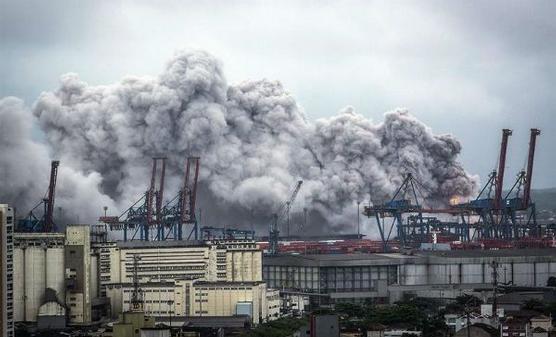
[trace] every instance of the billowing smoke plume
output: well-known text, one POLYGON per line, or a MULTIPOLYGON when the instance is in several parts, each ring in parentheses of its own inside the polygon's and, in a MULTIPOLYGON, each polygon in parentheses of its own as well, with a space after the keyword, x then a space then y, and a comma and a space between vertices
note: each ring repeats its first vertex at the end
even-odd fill
MULTIPOLYGON (((19 214, 23 215, 37 205, 46 195, 48 185, 50 166, 50 158, 48 148, 43 144, 32 139, 33 116, 31 112, 25 108, 23 102, 17 98, 7 97, 0 100, 0 201, 16 206, 19 214)), ((59 170, 56 200, 56 216, 58 220, 76 223, 95 219, 104 205, 113 207, 114 203, 110 197, 99 192, 99 185, 102 180, 101 175, 96 172, 82 173, 64 164, 59 170)), ((42 208, 37 208, 37 215, 41 214, 42 208)))
MULTIPOLYGON (((83 211, 83 217, 92 222, 104 204, 121 209, 143 193, 148 183, 150 157, 160 155, 168 156, 169 189, 175 192, 180 184, 185 158, 190 155, 201 156, 201 206, 210 225, 247 221, 262 225, 277 206, 285 200, 298 179, 304 180, 298 203, 309 210, 314 220, 312 225, 315 230, 328 226, 340 227, 353 221, 353 209, 355 201, 368 201, 370 191, 375 202, 392 195, 405 173, 412 172, 422 184, 424 196, 441 203, 454 195, 467 196, 475 189, 476 178, 468 175, 457 160, 461 145, 450 135, 433 135, 430 129, 403 110, 386 113, 383 123, 375 124, 348 107, 332 118, 308 122, 293 97, 278 82, 263 80, 231 85, 226 84, 220 63, 208 53, 197 51, 178 52, 158 77, 128 77, 117 83, 104 86, 90 86, 74 74, 64 75, 56 92, 44 92, 36 102, 33 110, 54 157, 61 159, 60 197, 66 193, 66 207, 83 211)), ((11 153, 11 163, 2 155, 0 180, 3 186, 0 198, 27 206, 29 200, 36 200, 37 181, 46 181, 49 156, 44 146, 30 140, 31 119, 17 100, 7 98, 0 103, 2 153, 11 153), (4 126, 10 122, 18 126, 4 126)))

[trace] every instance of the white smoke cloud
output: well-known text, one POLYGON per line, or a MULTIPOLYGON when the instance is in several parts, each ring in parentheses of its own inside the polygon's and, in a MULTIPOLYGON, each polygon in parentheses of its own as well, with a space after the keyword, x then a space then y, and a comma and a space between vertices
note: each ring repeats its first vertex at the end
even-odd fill
MULTIPOLYGON (((45 197, 49 182, 50 164, 51 159, 47 146, 32 139, 33 115, 20 99, 13 97, 0 98, 0 152, 2 156, 0 160, 0 200, 15 205, 20 216, 24 216, 45 197)), ((99 192, 99 187, 102 177, 97 173, 84 174, 68 166, 61 165, 59 169, 55 208, 55 214, 58 226, 63 226, 67 222, 77 223, 83 220, 88 222, 96 218, 104 205, 115 207, 113 200, 109 197, 99 192)), ((39 208, 36 212, 40 215, 43 208, 39 208)))
MULTIPOLYGON (((370 190, 375 200, 381 200, 392 194, 406 172, 411 172, 426 186, 425 195, 436 201, 445 201, 454 195, 469 196, 476 186, 476 178, 466 173, 457 159, 461 147, 458 141, 448 135, 434 135, 431 130, 403 109, 389 112, 382 123, 376 124, 348 107, 332 118, 308 121, 292 96, 276 81, 261 80, 232 85, 226 83, 220 63, 212 56, 202 51, 184 51, 176 53, 159 77, 131 77, 107 86, 90 86, 74 74, 63 75, 58 90, 41 94, 33 110, 54 156, 61 159, 62 166, 74 171, 60 184, 79 185, 72 200, 92 220, 103 204, 125 206, 146 190, 150 157, 163 154, 168 157, 169 190, 175 192, 178 188, 185 158, 189 155, 201 156, 201 180, 205 210, 217 224, 245 219, 245 214, 255 218, 255 222, 263 224, 276 207, 285 200, 298 179, 304 182, 299 198, 315 217, 312 226, 316 231, 327 225, 339 227, 350 222, 346 217, 355 200, 366 201, 370 190), (93 189, 94 199, 80 197, 93 189)), ((33 172, 13 172, 39 152, 47 162, 46 147, 30 140, 29 130, 12 135, 29 150, 14 152, 17 162, 2 181, 16 176, 3 198, 12 196, 17 203, 31 197, 20 194, 19 190, 32 191, 33 172)), ((9 99, 2 108, 2 115, 12 116, 16 108, 21 110, 21 104, 9 99)), ((32 169, 40 172, 49 165, 38 163, 32 169)), ((31 125, 30 116, 22 124, 31 125)))

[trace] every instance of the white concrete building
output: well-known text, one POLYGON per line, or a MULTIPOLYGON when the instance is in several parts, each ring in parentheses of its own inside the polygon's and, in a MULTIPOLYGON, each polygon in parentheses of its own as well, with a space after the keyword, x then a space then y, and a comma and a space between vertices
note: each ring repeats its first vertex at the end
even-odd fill
POLYGON ((154 316, 231 316, 245 309, 256 324, 264 320, 273 319, 279 315, 279 294, 274 292, 267 294, 266 284, 262 282, 262 252, 253 241, 238 240, 226 241, 169 241, 155 242, 133 241, 93 245, 99 256, 100 292, 110 298, 113 316, 130 309, 135 255, 139 258, 136 272, 141 287, 145 312, 154 316), (195 299, 196 294, 202 297, 195 299))
POLYGON ((53 289, 56 293, 56 297, 63 302, 65 301, 64 267, 65 263, 64 248, 64 241, 65 235, 62 233, 14 233, 14 318, 16 322, 26 321, 29 322, 36 322, 38 311, 47 288, 53 289))
POLYGON ((14 307, 13 274, 13 240, 14 218, 14 212, 12 208, 5 204, 0 204, 0 336, 14 337, 14 307))
MULTIPOLYGON (((276 309, 279 305, 279 299, 267 296, 266 284, 262 282, 212 282, 189 280, 178 280, 174 282, 150 282, 141 285, 141 291, 144 311, 147 315, 155 317, 167 317, 172 316, 176 318, 191 316, 233 316, 237 314, 246 314, 250 316, 254 324, 269 320, 276 319, 270 315, 276 314, 276 309)), ((107 295, 111 300, 113 312, 124 312, 132 309, 131 300, 134 289, 131 283, 115 285, 107 285, 107 295)))
POLYGON ((394 302, 406 295, 437 298, 453 298, 478 288, 487 289, 491 288, 493 271, 491 262, 497 262, 498 281, 502 283, 510 282, 519 286, 546 286, 548 278, 556 273, 556 248, 538 249, 426 251, 415 251, 407 254, 393 253, 367 254, 282 255, 265 257, 263 264, 263 278, 269 287, 289 290, 323 294, 329 295, 329 301, 333 303, 340 301, 363 301, 367 298, 371 298, 394 302))
POLYGON ((91 295, 90 291, 91 281, 91 262, 90 239, 90 229, 88 225, 69 225, 66 227, 65 248, 65 269, 66 291, 66 298, 65 302, 69 311, 69 322, 73 324, 88 324, 92 321, 91 314, 91 295))

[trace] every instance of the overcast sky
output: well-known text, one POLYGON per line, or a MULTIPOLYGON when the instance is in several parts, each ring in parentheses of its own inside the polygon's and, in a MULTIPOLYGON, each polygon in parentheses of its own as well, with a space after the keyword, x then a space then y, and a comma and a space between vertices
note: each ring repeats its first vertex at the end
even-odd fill
POLYGON ((108 84, 128 75, 157 75, 176 49, 197 48, 207 50, 222 60, 228 81, 233 84, 248 79, 268 78, 282 81, 311 119, 333 115, 344 106, 351 105, 360 113, 378 122, 384 112, 404 106, 438 133, 453 133, 463 144, 462 160, 467 170, 484 178, 496 164, 502 128, 511 128, 515 132, 510 141, 508 171, 511 178, 525 163, 530 127, 541 127, 533 185, 537 187, 556 187, 556 1, 252 1, 44 1, 0 0, 0 96, 17 95, 31 105, 41 91, 56 89, 59 75, 73 71, 90 84, 108 84))

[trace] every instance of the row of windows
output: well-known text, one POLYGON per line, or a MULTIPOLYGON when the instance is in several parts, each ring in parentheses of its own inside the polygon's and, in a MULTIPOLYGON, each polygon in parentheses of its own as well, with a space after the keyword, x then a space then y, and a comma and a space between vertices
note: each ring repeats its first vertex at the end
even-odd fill
MULTIPOLYGON (((207 267, 203 266, 194 266, 182 265, 178 265, 176 266, 155 266, 149 267, 141 266, 137 268, 139 273, 140 272, 159 271, 166 271, 170 270, 174 271, 181 270, 203 270, 207 267)), ((130 273, 133 272, 133 268, 126 268, 126 272, 130 273)))
MULTIPOLYGON (((169 290, 163 289, 152 290, 150 289, 143 289, 142 291, 143 293, 152 292, 157 292, 162 293, 169 292, 173 293, 174 291, 174 289, 167 289, 169 290)), ((134 290, 124 290, 124 293, 133 293, 134 290)))

